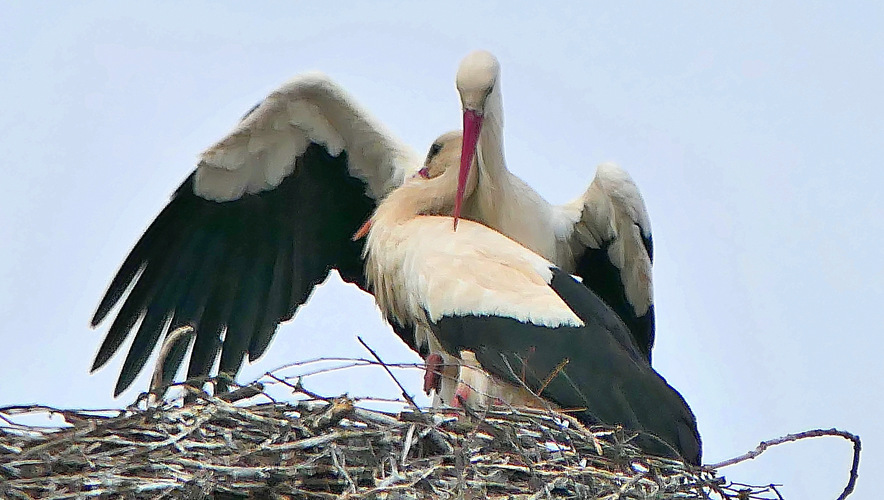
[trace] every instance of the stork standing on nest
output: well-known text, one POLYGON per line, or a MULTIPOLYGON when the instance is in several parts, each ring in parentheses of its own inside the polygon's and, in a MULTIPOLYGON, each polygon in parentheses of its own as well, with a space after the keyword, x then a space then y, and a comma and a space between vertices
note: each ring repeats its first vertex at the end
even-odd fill
MULTIPOLYGON (((467 192, 464 185, 457 186, 460 203, 451 209, 458 215, 479 222, 502 233, 573 274, 577 275, 613 309, 627 326, 642 356, 650 363, 655 333, 655 317, 651 271, 653 249, 649 218, 639 191, 629 174, 615 164, 608 163, 598 166, 594 179, 583 195, 565 205, 552 205, 506 167, 503 143, 503 113, 499 61, 487 51, 475 51, 461 62, 456 78, 463 114, 463 135, 459 157, 461 173, 477 170, 476 187, 467 192)), ((434 388, 444 402, 452 404, 455 388, 451 382, 453 360, 434 346, 432 335, 423 336, 420 329, 416 331, 418 344, 429 346, 428 367, 425 389, 434 388), (448 367, 441 377, 432 377, 437 365, 448 367)), ((445 144, 460 136, 452 133, 443 136, 431 147, 427 160, 429 166, 445 144)), ((421 170, 426 175, 437 175, 455 163, 444 157, 434 168, 421 170)), ((455 154, 453 149, 447 148, 448 156, 455 154)))
POLYGON ((629 175, 616 165, 608 163, 598 166, 594 180, 582 196, 564 205, 552 205, 506 167, 503 142, 503 111, 500 84, 500 65, 489 52, 480 51, 470 54, 461 64, 456 79, 463 110, 463 142, 461 156, 461 169, 478 168, 477 187, 465 196, 461 214, 466 218, 480 222, 508 236, 568 271, 578 275, 615 310, 628 326, 641 352, 649 361, 654 338, 654 313, 651 277, 652 245, 649 219, 640 193, 629 175))
MULTIPOLYGON (((125 297, 94 360, 93 371, 105 365, 131 334, 135 335, 114 391, 118 395, 131 384, 163 336, 183 325, 193 325, 195 333, 187 373, 188 378, 207 375, 220 353, 219 372, 236 374, 246 355, 251 362, 264 353, 281 322, 291 319, 315 287, 335 268, 343 279, 366 290, 361 244, 349 238, 383 197, 422 167, 422 159, 365 111, 345 91, 323 74, 309 73, 292 79, 261 102, 227 135, 201 154, 196 170, 184 181, 123 262, 91 320, 94 327, 104 320, 119 301, 125 297)), ((654 322, 650 275, 651 243, 647 215, 635 185, 620 168, 603 164, 585 195, 564 206, 552 206, 504 167, 499 65, 491 53, 475 51, 464 59, 456 75, 467 133, 463 146, 476 151, 476 188, 464 196, 463 215, 494 228, 583 279, 584 284, 596 291, 631 329, 643 358, 650 359, 654 322)), ((426 356, 434 347, 427 332, 414 332, 393 322, 393 328, 411 348, 426 356)), ((174 375, 186 355, 186 342, 173 346, 161 372, 166 382, 174 375)), ((454 384, 429 376, 426 387, 438 389, 450 403, 454 384)))
MULTIPOLYGON (((508 403, 538 405, 538 396, 575 415, 586 424, 603 423, 641 432, 637 442, 649 453, 681 457, 693 464, 700 464, 701 447, 695 419, 683 398, 652 368, 622 319, 597 295, 553 263, 502 234, 471 220, 458 220, 457 213, 463 199, 479 190, 480 171, 449 168, 437 176, 417 175, 387 197, 356 237, 367 235, 365 268, 368 282, 382 311, 402 326, 429 332, 447 354, 492 376, 496 387, 494 397, 508 403)), ((446 155, 444 140, 438 154, 446 155)))

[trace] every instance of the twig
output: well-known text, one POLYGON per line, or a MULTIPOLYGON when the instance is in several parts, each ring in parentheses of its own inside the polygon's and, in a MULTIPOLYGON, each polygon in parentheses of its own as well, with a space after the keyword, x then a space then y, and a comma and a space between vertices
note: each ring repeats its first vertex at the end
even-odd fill
POLYGON ((369 347, 361 337, 357 336, 358 341, 363 345, 386 371, 401 390, 401 394, 417 413, 423 413, 412 397, 409 395, 404 387, 395 376, 387 365, 377 354, 373 349, 369 347))
POLYGON ((546 378, 540 386, 538 390, 536 391, 537 395, 540 395, 552 381, 564 368, 569 362, 569 358, 565 358, 558 364, 546 378))
POLYGON ((356 484, 346 470, 346 463, 343 457, 339 456, 338 448, 336 444, 332 443, 330 450, 333 465, 336 469, 346 480, 348 484, 347 492, 352 494, 356 492, 357 488, 356 484))
POLYGON ((401 457, 400 461, 402 465, 405 465, 414 440, 414 432, 416 428, 416 424, 413 423, 409 428, 405 436, 401 457))
MULTIPOLYGON (((156 361, 149 392, 156 395, 157 400, 162 400, 163 394, 160 392, 163 387, 163 366, 167 358, 180 339, 193 333, 193 327, 189 325, 185 325, 177 328, 168 334, 163 342, 159 355, 156 361)), ((150 402, 155 404, 155 401, 150 402)))
POLYGON ((331 402, 334 398, 323 396, 313 392, 307 389, 303 386, 301 377, 298 377, 296 383, 292 384, 286 380, 278 377, 271 372, 267 372, 264 376, 270 378, 279 383, 291 388, 294 393, 301 393, 315 400, 319 400, 327 402, 331 402))
POLYGON ((631 489, 645 476, 645 473, 638 473, 621 486, 621 487, 614 498, 614 500, 619 500, 631 489))
POLYGON ((243 386, 233 391, 227 392, 217 396, 225 402, 232 403, 259 395, 266 395, 263 384, 259 382, 254 382, 248 385, 243 386))
POLYGON ((849 480, 847 484, 837 500, 843 500, 853 492, 858 475, 858 470, 861 448, 861 442, 858 435, 832 428, 833 429, 815 429, 787 435, 767 441, 763 441, 754 449, 742 455, 717 463, 706 466, 706 468, 714 470, 732 465, 756 458, 770 447, 803 439, 828 436, 836 436, 852 441, 854 450, 852 464, 850 471, 849 480))

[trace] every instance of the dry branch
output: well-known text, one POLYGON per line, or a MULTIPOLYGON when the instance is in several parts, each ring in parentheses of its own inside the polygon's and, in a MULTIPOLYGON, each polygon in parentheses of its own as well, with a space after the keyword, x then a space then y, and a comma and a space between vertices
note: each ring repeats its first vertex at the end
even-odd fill
MULTIPOLYGON (((858 475, 858 471, 861 448, 861 442, 859 436, 851 433, 832 428, 833 429, 817 429, 791 434, 767 441, 762 441, 755 449, 744 454, 718 463, 706 466, 711 469, 719 469, 756 458, 770 447, 790 442, 811 438, 831 436, 845 438, 853 443, 853 457, 848 482, 841 494, 838 496, 837 500, 843 500, 853 492, 858 475)), ((779 495, 775 487, 771 486, 772 490, 779 495)))

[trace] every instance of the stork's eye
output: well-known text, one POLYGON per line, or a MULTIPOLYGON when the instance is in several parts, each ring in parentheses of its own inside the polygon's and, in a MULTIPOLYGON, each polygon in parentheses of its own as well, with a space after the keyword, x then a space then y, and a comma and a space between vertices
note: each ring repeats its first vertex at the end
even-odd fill
POLYGON ((430 173, 427 167, 423 167, 417 172, 419 176, 425 179, 429 179, 430 177, 430 173))
POLYGON ((433 158, 441 151, 442 147, 442 145, 438 143, 433 143, 435 144, 432 144, 427 156, 426 161, 427 162, 428 162, 433 158))

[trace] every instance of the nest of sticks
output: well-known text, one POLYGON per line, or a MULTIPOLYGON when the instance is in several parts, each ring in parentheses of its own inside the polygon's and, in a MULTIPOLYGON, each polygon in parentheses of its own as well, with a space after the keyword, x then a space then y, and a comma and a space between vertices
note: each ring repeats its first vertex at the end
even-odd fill
MULTIPOLYGON (((125 410, 65 410, 39 406, 0 407, 0 497, 5 498, 275 498, 569 498, 608 499, 782 499, 775 485, 755 486, 731 482, 716 474, 715 466, 694 467, 679 461, 646 455, 629 442, 636 436, 617 427, 585 427, 566 415, 549 410, 496 407, 484 411, 419 409, 403 391, 408 406, 397 413, 369 409, 350 397, 325 398, 304 388, 302 375, 283 376, 274 371, 253 384, 216 397, 183 383, 187 397, 147 405, 147 395, 125 410), (66 425, 38 426, 20 423, 33 415, 47 413, 63 417, 66 425), (287 402, 271 398, 267 386, 287 389, 287 402)), ((842 497, 852 492, 856 469, 842 497)), ((859 439, 855 438, 855 461, 858 465, 859 439)), ((742 459, 752 458, 764 450, 760 447, 742 459)), ((377 362, 357 359, 355 364, 377 362)))

